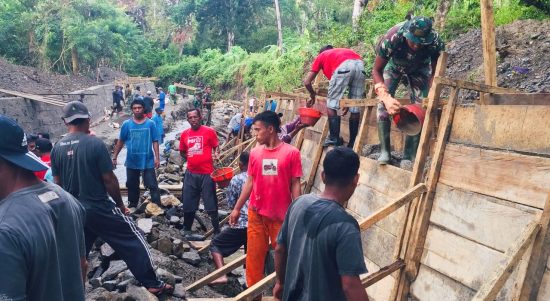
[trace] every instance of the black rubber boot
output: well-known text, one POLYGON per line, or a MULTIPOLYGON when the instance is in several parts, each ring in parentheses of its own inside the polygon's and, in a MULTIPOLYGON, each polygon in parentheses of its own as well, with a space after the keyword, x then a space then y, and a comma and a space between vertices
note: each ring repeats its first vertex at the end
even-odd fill
POLYGON ((328 117, 329 129, 329 136, 325 139, 324 146, 339 146, 343 144, 343 142, 341 138, 340 137, 340 125, 341 117, 339 116, 336 116, 332 117, 328 117))
POLYGON ((405 141, 403 156, 403 160, 405 160, 414 161, 416 156, 417 150, 419 143, 420 138, 420 134, 413 136, 406 136, 405 141))
POLYGON ((391 149, 390 140, 390 134, 391 124, 389 120, 383 121, 378 121, 378 132, 380 144, 381 151, 380 155, 378 159, 378 164, 384 165, 389 163, 391 158, 390 147, 391 149))
POLYGON ((353 148, 355 143, 356 137, 358 133, 359 127, 359 118, 350 118, 349 121, 349 132, 350 138, 347 146, 349 147, 347 148, 353 148))

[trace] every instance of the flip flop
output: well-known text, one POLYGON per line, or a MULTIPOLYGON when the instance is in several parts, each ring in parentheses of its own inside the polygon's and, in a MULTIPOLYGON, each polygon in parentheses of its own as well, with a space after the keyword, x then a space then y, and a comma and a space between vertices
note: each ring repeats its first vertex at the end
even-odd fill
POLYGON ((157 288, 151 287, 146 289, 149 291, 149 292, 158 297, 159 296, 165 293, 171 294, 174 290, 174 288, 172 285, 163 282, 161 286, 157 288))

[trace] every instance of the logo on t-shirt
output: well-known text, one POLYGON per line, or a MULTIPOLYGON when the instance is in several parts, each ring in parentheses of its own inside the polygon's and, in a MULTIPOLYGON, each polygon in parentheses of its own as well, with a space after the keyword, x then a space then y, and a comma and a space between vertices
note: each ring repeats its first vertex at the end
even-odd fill
POLYGON ((277 172, 277 164, 278 160, 276 159, 263 159, 262 162, 262 175, 266 175, 270 176, 275 175, 275 177, 278 173, 277 172))
POLYGON ((188 152, 187 150, 188 157, 192 157, 195 155, 202 155, 203 153, 203 136, 197 136, 193 137, 189 137, 187 142, 188 146, 188 152))

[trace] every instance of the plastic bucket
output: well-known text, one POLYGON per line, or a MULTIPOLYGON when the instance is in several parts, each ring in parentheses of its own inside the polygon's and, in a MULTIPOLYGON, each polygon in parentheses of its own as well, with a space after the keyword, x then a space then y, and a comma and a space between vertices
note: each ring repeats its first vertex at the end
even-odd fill
POLYGON ((418 104, 411 104, 402 106, 398 114, 393 115, 393 120, 397 127, 399 129, 407 135, 412 136, 419 134, 421 131, 425 116, 425 110, 418 104))
POLYGON ((321 112, 317 110, 312 108, 303 107, 298 109, 298 111, 300 118, 300 122, 309 126, 314 126, 321 117, 321 112))
POLYGON ((213 171, 211 175, 211 177, 216 184, 217 184, 219 188, 224 188, 228 186, 233 175, 233 168, 229 167, 223 167, 225 168, 220 168, 213 171))

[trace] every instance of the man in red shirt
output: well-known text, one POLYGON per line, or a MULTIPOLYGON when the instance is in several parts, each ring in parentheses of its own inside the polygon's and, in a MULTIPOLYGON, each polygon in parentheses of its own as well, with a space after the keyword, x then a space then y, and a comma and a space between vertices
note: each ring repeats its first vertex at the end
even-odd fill
MULTIPOLYGON (((53 147, 53 146, 49 139, 43 138, 38 138, 36 141, 36 146, 33 152, 46 164, 51 167, 50 154, 53 147)), ((45 177, 47 170, 42 170, 44 171, 40 171, 34 172, 37 177, 41 180, 45 180, 45 177)))
POLYGON ((215 184, 210 176, 214 169, 213 162, 214 156, 217 156, 218 146, 218 139, 215 130, 209 127, 201 125, 201 112, 197 109, 192 109, 187 112, 187 119, 192 127, 183 131, 180 137, 180 144, 179 149, 181 156, 187 160, 187 169, 184 176, 182 196, 182 200, 184 212, 184 233, 188 240, 195 240, 200 239, 191 232, 193 223, 195 218, 195 214, 198 209, 199 201, 202 195, 205 210, 210 216, 215 234, 219 233, 218 207, 215 184))
POLYGON ((277 236, 290 203, 301 194, 300 181, 302 174, 300 151, 292 145, 284 143, 278 137, 281 122, 277 114, 271 111, 265 111, 254 116, 252 128, 256 136, 256 140, 260 145, 251 150, 248 169, 248 177, 244 185, 240 196, 230 216, 230 224, 235 226, 240 215, 240 210, 249 198, 249 219, 247 235, 247 247, 246 270, 247 283, 249 287, 260 281, 264 276, 264 261, 270 244, 275 249, 277 236))
MULTIPOLYGON (((304 80, 304 85, 310 93, 310 100, 306 103, 309 108, 315 103, 316 94, 312 86, 312 83, 321 69, 323 70, 323 74, 330 80, 329 85, 327 99, 327 112, 329 124, 329 135, 325 141, 325 146, 332 145, 338 146, 343 144, 340 134, 340 123, 341 117, 337 115, 337 110, 340 109, 339 103, 346 89, 349 88, 349 98, 353 99, 362 98, 365 90, 365 74, 364 65, 360 55, 350 49, 342 48, 334 48, 329 44, 320 50, 312 65, 311 70, 304 80)), ((358 107, 353 107, 349 109, 351 115, 349 121, 349 125, 350 139, 348 143, 348 147, 353 147, 358 131, 359 126, 360 112, 358 107)), ((344 116, 347 112, 349 108, 344 108, 344 116)))

